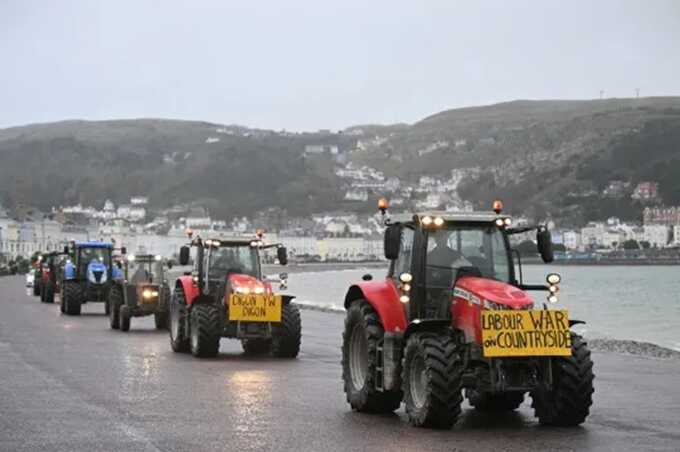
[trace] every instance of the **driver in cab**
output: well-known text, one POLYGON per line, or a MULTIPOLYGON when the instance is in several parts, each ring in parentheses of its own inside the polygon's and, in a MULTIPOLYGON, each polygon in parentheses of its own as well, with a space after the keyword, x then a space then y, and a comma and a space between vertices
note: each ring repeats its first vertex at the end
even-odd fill
POLYGON ((449 247, 449 235, 448 231, 442 230, 432 233, 429 238, 434 240, 435 246, 427 255, 427 262, 428 266, 453 269, 472 265, 462 253, 449 247))

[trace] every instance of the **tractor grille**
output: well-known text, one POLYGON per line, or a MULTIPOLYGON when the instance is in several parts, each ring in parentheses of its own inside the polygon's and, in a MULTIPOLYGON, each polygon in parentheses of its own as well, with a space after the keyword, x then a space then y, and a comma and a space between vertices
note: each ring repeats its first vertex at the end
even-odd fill
POLYGON ((103 271, 92 271, 92 273, 94 277, 96 283, 100 283, 102 279, 103 271))

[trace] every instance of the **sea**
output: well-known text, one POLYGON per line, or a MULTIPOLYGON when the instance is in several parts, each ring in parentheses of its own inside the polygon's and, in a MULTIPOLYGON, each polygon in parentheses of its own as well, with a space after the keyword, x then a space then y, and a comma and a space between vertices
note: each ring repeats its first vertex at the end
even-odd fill
MULTIPOLYGON (((524 284, 544 284, 547 272, 558 272, 562 277, 559 300, 553 307, 568 310, 570 318, 582 320, 588 323, 579 327, 579 331, 588 338, 631 340, 645 342, 680 351, 680 266, 595 266, 523 265, 524 284)), ((289 293, 294 294, 300 302, 338 310, 342 310, 345 293, 350 284, 361 280, 362 275, 369 273, 376 279, 385 277, 386 269, 378 268, 354 268, 356 269, 295 273, 289 274, 289 293)), ((537 304, 545 301, 546 292, 529 292, 537 304)))

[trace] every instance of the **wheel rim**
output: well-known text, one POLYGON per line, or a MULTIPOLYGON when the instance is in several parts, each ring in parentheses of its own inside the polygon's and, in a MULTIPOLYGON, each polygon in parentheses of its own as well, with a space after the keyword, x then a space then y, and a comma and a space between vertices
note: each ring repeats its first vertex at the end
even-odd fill
POLYGON ((415 406, 419 408, 425 404, 427 396, 427 370, 423 358, 420 356, 415 356, 412 362, 409 374, 409 383, 411 396, 415 406))
POLYGON ((350 345, 350 358, 349 360, 352 383, 355 389, 359 391, 364 387, 368 370, 368 344, 363 329, 360 325, 356 325, 352 331, 350 345))
POLYGON ((177 341, 177 339, 179 335, 179 313, 177 307, 173 307, 171 310, 171 333, 173 341, 177 341))

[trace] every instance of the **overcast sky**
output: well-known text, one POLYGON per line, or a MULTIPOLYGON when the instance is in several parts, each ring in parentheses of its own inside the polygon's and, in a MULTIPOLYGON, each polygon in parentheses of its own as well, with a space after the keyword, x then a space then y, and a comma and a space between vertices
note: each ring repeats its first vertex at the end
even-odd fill
POLYGON ((75 118, 90 119, 153 117, 203 120, 256 127, 295 130, 336 129, 363 123, 413 122, 444 109, 518 99, 596 98, 603 89, 606 97, 632 97, 640 87, 642 96, 680 94, 680 0, 604 1, 411 1, 383 0, 161 1, 119 0, 101 1, 0 0, 0 127, 75 118))

